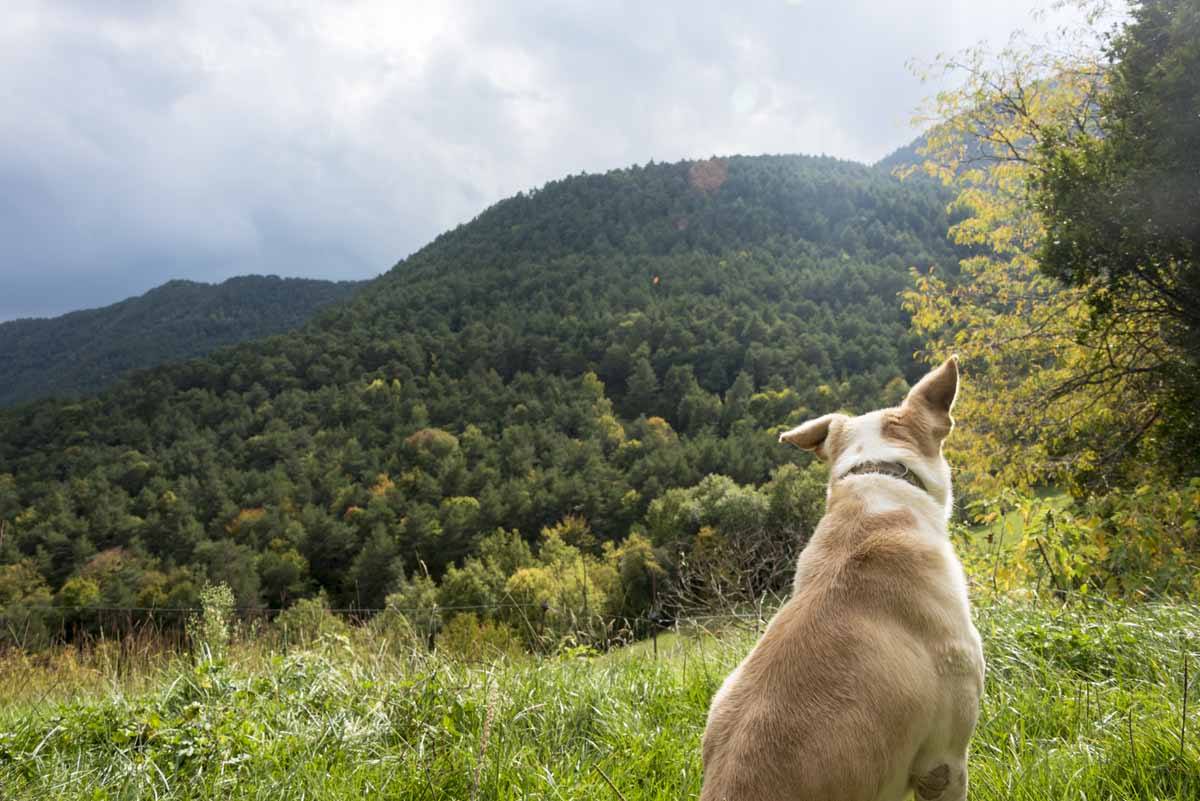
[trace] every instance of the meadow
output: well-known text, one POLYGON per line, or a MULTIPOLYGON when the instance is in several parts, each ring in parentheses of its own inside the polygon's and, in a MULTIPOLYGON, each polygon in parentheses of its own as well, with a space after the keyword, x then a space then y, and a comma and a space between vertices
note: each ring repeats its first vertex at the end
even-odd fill
MULTIPOLYGON (((700 743, 709 698, 755 638, 755 624, 709 622, 659 635, 657 650, 649 641, 601 654, 586 648, 565 648, 552 655, 484 657, 422 647, 374 628, 333 629, 285 647, 264 632, 193 654, 120 650, 112 643, 31 655, 12 651, 0 661, 0 797, 8 801, 67 799, 625 799, 695 798, 701 784, 700 743)), ((971 799, 1058 801, 1067 799, 1194 799, 1200 796, 1200 695, 1195 691, 1200 610, 1185 603, 1114 605, 1095 600, 1068 604, 1001 597, 975 600, 988 662, 986 696, 971 756, 971 799)))

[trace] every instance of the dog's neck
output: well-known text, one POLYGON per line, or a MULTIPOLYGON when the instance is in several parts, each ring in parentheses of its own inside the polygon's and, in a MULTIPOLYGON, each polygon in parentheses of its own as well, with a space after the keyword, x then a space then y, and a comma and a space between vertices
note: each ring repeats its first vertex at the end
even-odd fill
POLYGON ((871 508, 882 508, 896 505, 909 506, 916 510, 935 513, 939 527, 944 528, 951 514, 951 492, 948 483, 943 484, 936 473, 929 475, 928 471, 915 469, 901 459, 884 457, 855 462, 835 473, 829 485, 828 501, 832 501, 835 488, 844 486, 851 494, 866 500, 871 508), (867 481, 872 479, 884 479, 869 489, 856 487, 860 480, 867 481), (918 491, 915 498, 909 487, 918 491))
POLYGON ((901 462, 895 461, 882 461, 873 460, 857 463, 841 475, 838 480, 842 480, 852 475, 873 474, 882 475, 898 479, 908 483, 925 493, 930 494, 928 488, 918 475, 901 462))

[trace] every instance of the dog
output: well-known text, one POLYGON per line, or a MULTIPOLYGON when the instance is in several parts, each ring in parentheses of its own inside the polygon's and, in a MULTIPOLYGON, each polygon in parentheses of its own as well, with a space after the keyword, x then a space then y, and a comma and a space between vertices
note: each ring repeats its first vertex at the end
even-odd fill
POLYGON ((826 512, 798 560, 792 595, 774 616, 758 643, 713 697, 702 744, 704 769, 701 801, 900 801, 915 793, 918 801, 962 801, 967 795, 967 753, 983 692, 984 664, 980 638, 972 622, 963 568, 948 538, 947 522, 952 510, 951 475, 941 447, 953 426, 951 412, 960 384, 958 362, 953 356, 914 386, 900 406, 855 417, 831 413, 782 433, 779 440, 813 452, 830 466, 826 512))

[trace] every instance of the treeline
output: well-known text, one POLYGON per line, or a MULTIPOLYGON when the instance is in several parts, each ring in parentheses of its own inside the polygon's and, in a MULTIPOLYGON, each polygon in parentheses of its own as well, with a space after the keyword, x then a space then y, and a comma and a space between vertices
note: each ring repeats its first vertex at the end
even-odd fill
MULTIPOLYGON (((443 605, 485 591, 489 597, 571 596, 569 559, 588 564, 590 609, 648 610, 645 575, 661 569, 674 587, 736 586, 745 576, 694 571, 719 552, 734 566, 756 538, 783 537, 788 549, 772 552, 785 563, 809 532, 821 498, 819 477, 793 467, 773 432, 812 413, 897 400, 921 369, 897 294, 911 284, 911 266, 954 272, 942 189, 850 163, 803 157, 742 158, 652 166, 563 180, 499 204, 426 248, 299 331, 135 375, 97 398, 40 403, 0 414, 0 606, 192 606, 205 583, 226 582, 240 605, 281 607, 318 594, 336 607, 381 608, 389 596, 434 581, 443 605), (488 563, 488 549, 502 541, 520 556, 488 563), (482 576, 471 591, 459 589, 465 575, 482 576)), ((779 577, 767 570, 740 592, 779 588, 779 577)))
MULTIPOLYGON (((822 467, 784 464, 760 488, 743 486, 726 477, 711 474, 694 487, 672 489, 651 503, 643 523, 620 542, 601 541, 584 517, 571 515, 540 531, 532 543, 517 530, 498 528, 474 542, 472 552, 435 579, 425 564, 406 576, 406 561, 383 529, 377 529, 348 569, 355 596, 367 595, 372 606, 356 601, 330 615, 330 593, 295 584, 296 595, 275 598, 283 604, 263 606, 261 595, 301 578, 307 560, 295 551, 224 551, 229 570, 206 561, 202 573, 189 566, 167 574, 152 560, 117 548, 99 553, 54 594, 26 562, 0 568, 0 592, 11 601, 0 609, 0 643, 32 649, 56 640, 93 636, 123 636, 140 629, 179 636, 207 613, 214 578, 221 593, 228 593, 228 616, 274 623, 276 631, 295 639, 309 639, 344 628, 339 619, 372 620, 393 639, 429 645, 443 637, 475 642, 474 648, 553 650, 565 644, 606 645, 646 635, 669 624, 682 609, 691 616, 708 606, 727 612, 733 604, 751 609, 785 591, 799 548, 822 515, 826 475, 822 467)), ((472 514, 470 500, 460 497, 448 505, 472 514)), ((197 557, 204 560, 214 552, 201 546, 197 557)))

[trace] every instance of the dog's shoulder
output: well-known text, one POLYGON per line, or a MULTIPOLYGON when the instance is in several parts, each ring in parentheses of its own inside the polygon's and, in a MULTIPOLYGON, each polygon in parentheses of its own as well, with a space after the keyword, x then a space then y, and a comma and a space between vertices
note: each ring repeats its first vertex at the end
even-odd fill
POLYGON ((855 579, 869 579, 875 574, 881 579, 910 581, 928 572, 945 570, 948 538, 936 509, 930 503, 928 509, 905 502, 905 498, 879 497, 869 491, 872 485, 887 480, 864 477, 859 481, 838 486, 831 494, 828 508, 798 566, 796 590, 800 590, 818 573, 835 578, 840 585, 848 589, 855 579))

